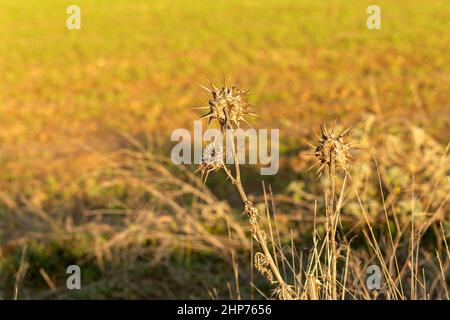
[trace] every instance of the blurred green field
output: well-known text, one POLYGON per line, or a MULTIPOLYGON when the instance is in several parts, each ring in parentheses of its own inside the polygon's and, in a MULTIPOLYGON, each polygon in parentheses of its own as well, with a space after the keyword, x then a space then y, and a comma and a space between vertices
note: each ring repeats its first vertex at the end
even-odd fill
POLYGON ((181 127, 192 129, 193 122, 200 114, 192 108, 206 105, 208 96, 199 86, 212 82, 220 86, 225 81, 252 90, 249 99, 261 117, 250 121, 257 127, 281 128, 282 151, 288 155, 304 147, 302 139, 322 122, 338 119, 342 126, 363 122, 369 112, 383 119, 406 119, 427 129, 437 141, 445 144, 449 141, 450 123, 450 2, 445 0, 418 0, 376 1, 381 8, 382 30, 366 29, 367 7, 375 1, 238 0, 153 0, 88 0, 66 1, 44 0, 0 0, 0 190, 4 199, 25 196, 36 206, 55 212, 77 212, 76 202, 87 194, 96 200, 80 205, 84 210, 112 205, 110 195, 96 194, 97 180, 88 181, 84 191, 66 186, 75 178, 89 176, 103 160, 103 155, 123 148, 124 134, 156 146, 163 154, 171 147, 170 136, 173 129, 181 127), (81 30, 68 30, 66 8, 74 3, 80 6, 82 15, 81 30), (74 204, 55 208, 53 202, 69 198, 74 204))

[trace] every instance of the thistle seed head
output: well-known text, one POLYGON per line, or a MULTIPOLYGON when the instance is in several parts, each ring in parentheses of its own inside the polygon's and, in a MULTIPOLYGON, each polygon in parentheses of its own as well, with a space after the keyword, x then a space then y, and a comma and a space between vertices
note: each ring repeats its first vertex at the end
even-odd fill
POLYGON ((206 146, 203 150, 202 161, 197 171, 200 171, 202 174, 202 179, 205 183, 210 172, 217 171, 224 167, 224 154, 222 144, 213 142, 206 146))
POLYGON ((328 131, 325 125, 321 125, 321 135, 318 143, 315 147, 314 154, 317 158, 319 160, 320 166, 317 172, 321 174, 326 168, 330 169, 336 169, 340 168, 346 171, 348 167, 351 158, 349 151, 351 147, 351 143, 347 143, 345 140, 350 133, 350 128, 344 130, 341 134, 337 135, 334 134, 334 130, 328 131))
POLYGON ((205 88, 206 90, 212 94, 212 99, 209 100, 209 112, 200 119, 209 118, 209 123, 214 120, 218 121, 222 129, 227 128, 238 128, 241 121, 249 124, 244 117, 248 114, 252 114, 250 106, 244 99, 248 92, 245 92, 236 87, 229 87, 225 86, 219 89, 213 85, 211 85, 211 89, 205 88))

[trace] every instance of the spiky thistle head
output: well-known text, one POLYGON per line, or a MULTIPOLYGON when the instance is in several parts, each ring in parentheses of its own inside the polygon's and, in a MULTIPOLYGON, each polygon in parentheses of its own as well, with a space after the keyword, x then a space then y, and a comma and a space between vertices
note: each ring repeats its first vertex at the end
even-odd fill
POLYGON ((227 128, 239 128, 241 121, 246 123, 249 125, 245 117, 248 114, 253 114, 249 104, 245 101, 245 97, 248 93, 236 87, 231 87, 225 86, 220 89, 211 84, 211 89, 204 87, 203 88, 212 94, 212 99, 209 100, 209 107, 209 112, 200 119, 209 118, 209 123, 214 120, 218 121, 222 129, 227 128))
POLYGON ((197 171, 196 172, 200 171, 202 174, 202 181, 206 182, 208 176, 210 172, 217 171, 221 169, 225 165, 224 160, 224 154, 222 145, 218 142, 212 142, 206 146, 203 150, 202 157, 202 161, 197 171))
POLYGON ((348 128, 338 135, 334 135, 334 128, 329 132, 325 125, 321 124, 321 134, 319 137, 318 145, 314 146, 314 154, 317 158, 319 160, 320 166, 317 172, 321 175, 325 169, 342 169, 346 172, 352 158, 349 152, 351 148, 351 143, 345 141, 350 133, 350 128, 348 128))

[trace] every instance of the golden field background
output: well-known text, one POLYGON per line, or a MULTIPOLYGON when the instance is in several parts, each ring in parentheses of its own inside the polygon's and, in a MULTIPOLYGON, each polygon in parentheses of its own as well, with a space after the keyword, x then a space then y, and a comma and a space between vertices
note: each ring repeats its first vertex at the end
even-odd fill
MULTIPOLYGON (((245 168, 243 179, 253 197, 264 207, 261 180, 272 187, 281 231, 289 242, 292 228, 299 248, 309 249, 311 220, 315 200, 320 201, 322 189, 312 172, 305 172, 311 163, 302 153, 308 148, 303 139, 314 141, 313 129, 337 119, 340 127, 354 126, 356 141, 363 147, 356 156, 354 188, 365 190, 365 202, 381 235, 386 226, 373 159, 380 161, 383 187, 390 211, 400 214, 398 226, 408 225, 409 201, 413 175, 418 194, 417 210, 423 219, 425 239, 421 260, 432 281, 442 282, 440 271, 431 266, 436 249, 445 256, 445 248, 434 240, 441 221, 448 238, 449 205, 448 150, 450 123, 450 48, 450 4, 446 1, 376 1, 382 11, 382 31, 366 29, 367 7, 372 1, 274 1, 114 0, 76 1, 82 12, 82 30, 68 30, 65 26, 69 1, 24 1, 0 0, 0 246, 0 298, 12 299, 15 286, 20 285, 19 298, 181 298, 236 297, 236 286, 244 298, 262 298, 250 283, 249 239, 237 195, 220 174, 210 176, 205 190, 190 174, 195 167, 174 168, 158 156, 169 156, 171 130, 182 127, 190 129, 200 113, 192 108, 206 105, 209 97, 199 85, 230 83, 251 91, 249 99, 261 117, 249 120, 257 128, 280 128, 282 166, 277 177, 260 177, 254 168, 245 168), (65 290, 65 267, 76 262, 82 267, 84 290, 77 292, 65 290), (241 281, 237 284, 230 266, 231 250, 238 256, 241 281), (25 263, 26 271, 18 277, 18 271, 25 263), (232 224, 231 237, 227 230, 227 222, 232 224), (181 200, 176 192, 187 192, 181 200)), ((361 215, 350 194, 345 219, 348 229, 359 226, 361 215)), ((430 289, 430 297, 445 297, 443 290, 430 289)), ((363 254, 371 250, 360 243, 355 250, 363 254)), ((251 280, 267 291, 263 278, 251 280)), ((450 257, 442 261, 447 272, 450 257)))

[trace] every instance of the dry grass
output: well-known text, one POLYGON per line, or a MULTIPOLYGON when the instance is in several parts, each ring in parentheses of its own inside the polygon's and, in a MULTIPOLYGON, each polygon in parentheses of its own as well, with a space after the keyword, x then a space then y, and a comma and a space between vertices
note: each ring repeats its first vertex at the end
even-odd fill
MULTIPOLYGON (((306 148, 285 165, 296 170, 299 180, 292 179, 283 192, 276 193, 264 183, 262 196, 246 194, 241 177, 241 168, 237 161, 233 171, 223 165, 224 174, 213 172, 207 183, 218 177, 234 184, 242 201, 240 206, 248 218, 241 216, 234 200, 219 199, 189 167, 173 166, 170 159, 154 154, 133 138, 127 136, 128 147, 121 151, 104 156, 98 170, 88 177, 83 177, 65 187, 90 191, 72 200, 75 207, 85 202, 84 207, 76 209, 79 214, 61 216, 59 211, 50 211, 25 195, 1 193, 3 205, 9 213, 2 222, 3 242, 1 247, 3 298, 36 298, 65 297, 73 294, 64 288, 64 265, 74 261, 93 271, 92 278, 87 280, 85 297, 110 296, 102 291, 106 283, 112 286, 113 297, 177 297, 176 288, 183 286, 185 277, 192 278, 191 297, 201 297, 207 294, 214 298, 346 299, 447 299, 450 258, 448 245, 449 229, 449 211, 448 146, 442 146, 418 127, 401 123, 383 123, 375 115, 368 115, 364 121, 355 126, 349 139, 357 146, 354 164, 335 171, 330 160, 323 169, 327 173, 319 177, 307 169, 316 161, 306 148), (199 278, 188 273, 178 279, 172 273, 158 284, 153 273, 171 268, 173 257, 180 257, 177 268, 196 271, 195 261, 209 259, 222 267, 199 278), (366 283, 369 265, 378 265, 382 273, 382 290, 368 290, 366 283), (157 285, 160 294, 145 289, 147 277, 151 287, 157 285), (107 200, 108 206, 96 206, 98 199, 107 200), (93 178, 98 188, 89 190, 93 178), (59 260, 61 265, 51 265, 53 260, 59 260), (253 272, 254 268, 262 274, 262 278, 253 272), (69 256, 54 258, 62 253, 69 256)), ((316 150, 323 150, 324 139, 323 135, 316 150)))
MULTIPOLYGON (((323 171, 327 172, 327 185, 324 192, 325 212, 325 223, 321 226, 324 232, 318 232, 316 222, 317 213, 314 207, 313 240, 312 247, 306 257, 306 264, 302 263, 303 257, 298 256, 292 240, 291 245, 291 257, 285 254, 280 241, 276 242, 269 214, 268 219, 270 238, 266 235, 260 223, 260 213, 253 203, 248 197, 241 182, 240 166, 235 145, 235 130, 240 123, 227 120, 233 117, 228 115, 227 110, 234 112, 243 104, 242 100, 222 102, 219 98, 218 103, 229 107, 221 109, 223 116, 219 119, 214 108, 215 104, 211 104, 210 121, 218 120, 222 129, 228 129, 232 136, 234 164, 234 174, 230 171, 222 158, 215 170, 223 169, 231 182, 240 194, 244 207, 244 211, 248 217, 252 236, 261 249, 254 255, 254 266, 268 281, 273 287, 273 296, 282 299, 336 299, 340 298, 369 299, 411 299, 448 298, 447 278, 449 257, 446 236, 442 223, 448 215, 448 196, 436 198, 431 197, 435 202, 435 212, 428 213, 432 206, 431 201, 419 216, 430 216, 417 222, 416 201, 422 202, 431 195, 417 195, 416 176, 421 170, 417 167, 411 174, 412 181, 410 217, 406 222, 400 223, 395 208, 395 204, 391 204, 393 213, 388 214, 379 164, 372 150, 383 208, 387 232, 378 238, 375 234, 370 217, 357 189, 353 191, 359 205, 359 216, 363 217, 358 226, 368 249, 362 256, 359 252, 351 254, 351 242, 341 222, 341 211, 346 209, 342 206, 349 196, 347 190, 347 180, 354 182, 349 170, 351 156, 349 152, 352 142, 345 141, 351 131, 347 129, 338 135, 334 135, 334 127, 330 132, 323 124, 317 147, 312 145, 319 167, 317 171, 320 177, 323 171), (445 269, 442 263, 440 253, 436 251, 435 261, 430 261, 430 257, 426 250, 421 250, 421 240, 425 232, 432 226, 439 231, 435 233, 435 241, 445 244, 445 269), (365 282, 368 275, 364 273, 370 264, 376 265, 383 272, 383 287, 375 290, 368 288, 365 282), (336 191, 336 182, 340 168, 343 175, 339 195, 336 191), (286 280, 286 269, 290 270, 294 283, 290 286, 286 280), (431 281, 425 271, 425 266, 435 270, 431 281), (295 260, 299 260, 299 270, 295 268, 295 260), (421 254, 428 256, 425 263, 422 259, 421 254), (391 227, 392 216, 396 224, 391 227), (404 283, 405 278, 409 278, 409 284, 404 283), (404 290, 409 285, 409 294, 404 290), (282 277, 281 265, 284 273, 282 277)), ((435 167, 433 177, 426 183, 441 184, 447 196, 449 187, 446 175, 448 164, 446 160, 448 147, 444 150, 438 148, 426 157, 422 158, 422 164, 432 161, 435 167)), ((410 127, 415 149, 425 151, 438 146, 418 128, 410 127)), ((366 133, 375 120, 371 115, 365 125, 366 133)), ((275 234, 279 240, 281 236, 277 227, 275 234)), ((362 154, 372 152, 361 147, 362 154)), ((352 170, 360 171, 357 162, 352 170)), ((393 136, 385 134, 389 139, 393 136)), ((209 164, 202 163, 201 167, 209 164)))
MULTIPOLYGON (((248 222, 235 209, 236 202, 218 199, 205 185, 205 181, 188 167, 174 166, 168 158, 154 154, 132 137, 126 136, 128 148, 108 155, 98 154, 102 159, 100 168, 88 177, 83 177, 65 187, 91 192, 73 199, 73 205, 80 206, 80 199, 86 202, 85 209, 78 208, 79 215, 60 216, 59 212, 51 212, 24 195, 0 194, 8 215, 2 223, 4 241, 1 247, 3 262, 3 298, 42 298, 71 296, 64 288, 63 264, 73 261, 95 269, 97 275, 88 280, 86 297, 103 296, 104 278, 109 274, 112 278, 114 296, 129 298, 160 296, 141 288, 148 276, 155 285, 154 275, 135 270, 155 270, 170 267, 172 257, 181 257, 185 268, 202 256, 224 262, 220 277, 214 272, 193 281, 192 292, 204 291, 214 298, 253 298, 259 297, 289 299, 447 299, 450 258, 448 245, 449 229, 449 145, 443 147, 418 127, 400 122, 384 123, 374 115, 367 115, 366 120, 353 127, 351 136, 345 131, 346 139, 357 146, 353 152, 357 158, 350 166, 347 162, 347 148, 342 155, 343 136, 335 136, 323 127, 319 142, 312 157, 308 150, 302 151, 286 165, 296 171, 300 180, 291 180, 284 193, 275 193, 264 183, 262 196, 247 195, 241 177, 241 167, 236 158, 233 171, 224 164, 210 178, 221 177, 236 187, 248 222), (366 283, 369 265, 378 265, 382 273, 381 290, 368 290, 366 283), (71 256, 60 258, 62 266, 40 261, 27 261, 27 246, 36 260, 36 251, 51 261, 58 252, 69 252, 71 256), (320 177, 307 169, 315 163, 314 156, 318 157, 325 174, 320 177), (38 268, 28 279, 41 278, 39 286, 27 289, 27 270, 38 268), (95 208, 97 199, 108 200, 108 206, 95 208), (20 250, 18 265, 10 259, 20 250), (93 178, 99 189, 88 189, 93 178), (253 271, 254 267, 264 278, 259 277, 253 271), (10 276, 14 278, 12 291, 10 285, 10 276)), ((185 280, 165 278, 158 285, 164 297, 180 297, 174 292, 185 280)))

